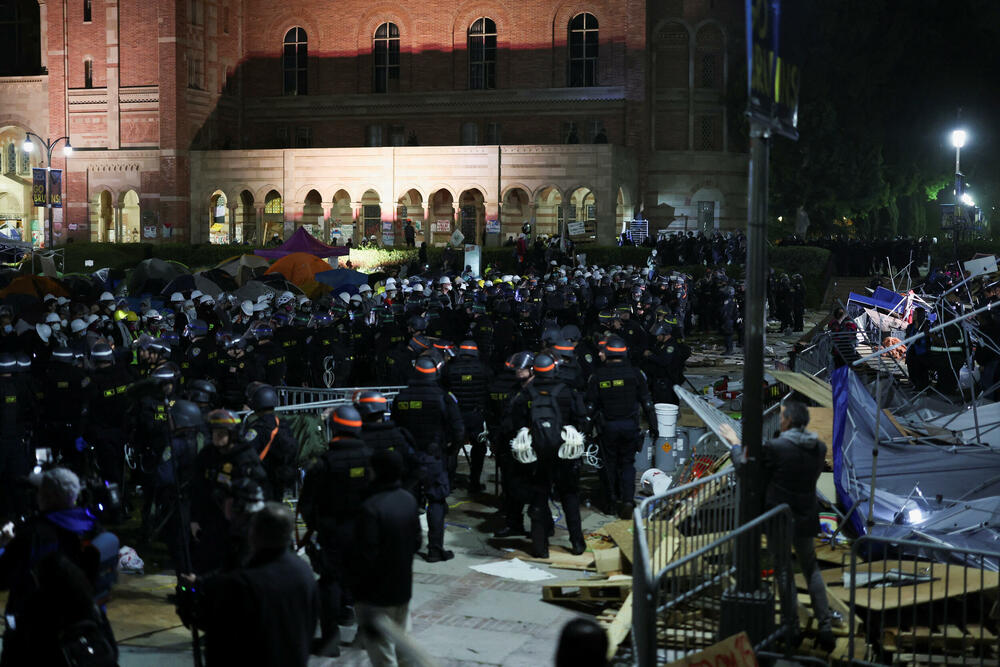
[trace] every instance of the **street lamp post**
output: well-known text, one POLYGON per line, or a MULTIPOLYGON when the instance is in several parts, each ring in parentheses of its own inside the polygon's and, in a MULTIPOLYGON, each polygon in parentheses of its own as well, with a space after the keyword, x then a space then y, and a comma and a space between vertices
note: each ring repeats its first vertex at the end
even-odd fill
POLYGON ((51 164, 53 151, 60 141, 64 140, 63 153, 64 157, 68 157, 72 154, 73 150, 68 136, 63 136, 53 140, 46 140, 33 132, 27 131, 25 140, 22 146, 23 152, 30 153, 35 149, 31 137, 35 137, 45 150, 46 158, 46 200, 47 248, 52 249, 55 245, 53 224, 51 182, 51 164))
POLYGON ((965 145, 967 138, 967 132, 961 129, 957 129, 951 132, 951 142, 955 150, 955 203, 953 229, 952 231, 953 241, 957 255, 957 246, 959 241, 959 237, 964 227, 964 217, 961 207, 963 200, 963 178, 960 168, 960 156, 961 148, 965 145))

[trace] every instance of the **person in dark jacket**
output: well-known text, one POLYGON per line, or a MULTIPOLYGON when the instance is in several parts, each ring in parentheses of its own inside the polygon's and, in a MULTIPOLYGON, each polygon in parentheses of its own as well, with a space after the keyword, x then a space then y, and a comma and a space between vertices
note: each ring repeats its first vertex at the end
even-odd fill
POLYGON ((252 516, 249 533, 252 555, 247 565, 240 569, 196 579, 192 574, 182 576, 182 581, 195 589, 194 621, 206 634, 206 665, 247 665, 283 667, 304 666, 308 663, 311 642, 319 614, 319 595, 316 582, 308 564, 291 551, 294 516, 290 509, 280 503, 270 502, 252 516))
POLYGON ((421 547, 422 535, 416 501, 409 492, 400 487, 404 461, 394 450, 384 449, 375 453, 371 460, 374 476, 371 494, 362 504, 355 531, 354 584, 359 631, 372 664, 378 667, 397 664, 393 640, 377 630, 376 619, 380 616, 387 617, 403 630, 410 630, 409 605, 412 594, 412 566, 414 555, 421 547))
POLYGON ((0 663, 3 667, 26 665, 61 665, 64 659, 61 649, 67 631, 75 624, 88 623, 95 633, 90 638, 97 657, 117 659, 117 649, 111 628, 101 607, 110 591, 111 579, 104 579, 107 551, 113 563, 118 549, 117 537, 103 532, 90 511, 75 506, 81 487, 78 477, 66 468, 54 468, 31 478, 38 485, 37 500, 40 513, 16 528, 11 524, 4 526, 0 539, 0 590, 10 591, 5 611, 6 626, 0 663))
MULTIPOLYGON (((816 485, 825 463, 826 445, 813 433, 806 430, 809 420, 809 413, 804 403, 787 400, 782 407, 779 436, 769 440, 763 445, 762 468, 765 484, 765 509, 771 509, 785 503, 792 509, 794 522, 792 544, 803 575, 807 583, 813 611, 818 623, 820 646, 829 651, 833 649, 835 642, 832 632, 832 621, 825 587, 816 558, 814 540, 820 529, 818 516, 819 508, 816 496, 816 485)), ((781 605, 793 613, 797 599, 794 580, 791 572, 778 572, 782 596, 789 603, 781 605)), ((739 438, 730 426, 724 424, 719 431, 733 446, 740 444, 739 438)), ((787 621, 797 627, 797 615, 787 621)), ((737 455, 735 460, 740 461, 742 457, 737 455)))

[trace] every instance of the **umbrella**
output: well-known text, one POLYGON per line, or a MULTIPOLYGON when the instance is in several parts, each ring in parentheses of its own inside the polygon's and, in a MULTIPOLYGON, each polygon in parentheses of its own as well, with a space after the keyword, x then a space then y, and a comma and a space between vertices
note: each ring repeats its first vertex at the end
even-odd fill
POLYGON ((216 265, 215 269, 221 270, 234 277, 238 285, 242 285, 259 273, 263 272, 269 266, 269 262, 265 258, 250 254, 234 256, 216 265))
POLYGON ((225 290, 214 281, 207 277, 202 273, 194 275, 195 288, 206 294, 210 295, 217 300, 225 290))
POLYGON ((248 299, 252 301, 256 301, 260 295, 264 294, 275 293, 277 290, 257 280, 250 280, 236 291, 235 295, 240 301, 248 299))
POLYGON ((332 268, 329 263, 313 255, 303 252, 293 252, 275 261, 265 273, 267 274, 280 273, 289 281, 300 286, 313 279, 315 274, 321 272, 328 271, 332 268))
POLYGON ((191 273, 188 269, 176 263, 166 261, 156 258, 150 258, 142 261, 136 266, 128 280, 129 294, 136 295, 144 293, 159 294, 175 278, 181 275, 191 273))
POLYGON ((70 292, 54 279, 43 276, 27 275, 20 275, 12 280, 0 293, 0 298, 5 298, 9 296, 20 295, 34 296, 40 299, 45 295, 50 293, 56 296, 71 297, 70 292))
POLYGON ((60 281, 66 290, 74 297, 81 297, 86 300, 91 301, 96 300, 97 296, 106 289, 100 284, 95 282, 91 276, 85 274, 76 273, 63 275, 60 281))
POLYGON ((174 292, 189 293, 196 288, 194 275, 189 274, 184 274, 178 276, 170 281, 160 292, 161 295, 168 296, 174 292))
POLYGON ((300 294, 305 292, 300 287, 286 280, 282 274, 277 273, 257 277, 253 281, 263 283, 278 292, 289 291, 295 294, 300 294))
POLYGON ((351 294, 357 293, 359 286, 368 282, 368 275, 354 270, 342 268, 323 272, 316 274, 315 279, 320 283, 329 287, 335 292, 341 292, 345 291, 351 294))
POLYGON ((209 269, 198 273, 214 283, 222 290, 226 292, 233 292, 239 287, 239 283, 228 273, 221 269, 209 269))

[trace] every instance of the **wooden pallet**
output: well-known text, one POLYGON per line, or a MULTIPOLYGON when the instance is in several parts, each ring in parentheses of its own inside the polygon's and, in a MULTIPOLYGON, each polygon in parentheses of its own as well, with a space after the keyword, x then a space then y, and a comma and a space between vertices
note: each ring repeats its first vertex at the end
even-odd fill
POLYGON ((542 585, 543 600, 554 602, 624 602, 630 594, 632 586, 632 578, 627 576, 622 576, 610 579, 587 579, 560 581, 542 585))

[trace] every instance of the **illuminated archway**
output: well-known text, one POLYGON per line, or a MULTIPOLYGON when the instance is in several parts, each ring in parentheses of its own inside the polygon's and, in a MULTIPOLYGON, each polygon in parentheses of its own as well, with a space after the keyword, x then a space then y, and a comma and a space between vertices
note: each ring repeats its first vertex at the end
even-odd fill
POLYGON ((283 202, 280 193, 275 190, 270 190, 265 197, 265 201, 263 227, 263 232, 261 242, 266 244, 280 242, 284 236, 284 211, 283 202))
POLYGON ((121 218, 122 242, 126 242, 137 243, 142 241, 142 232, 140 204, 139 197, 135 190, 129 190, 121 197, 121 218))
POLYGON ((225 244, 230 243, 230 224, 231 222, 228 201, 224 193, 217 191, 210 196, 209 242, 215 244, 225 244))

